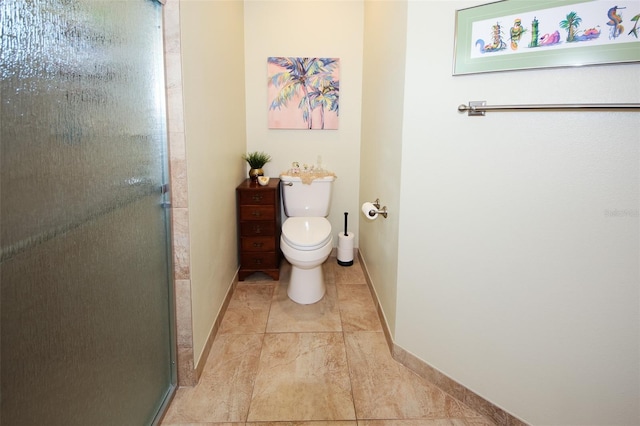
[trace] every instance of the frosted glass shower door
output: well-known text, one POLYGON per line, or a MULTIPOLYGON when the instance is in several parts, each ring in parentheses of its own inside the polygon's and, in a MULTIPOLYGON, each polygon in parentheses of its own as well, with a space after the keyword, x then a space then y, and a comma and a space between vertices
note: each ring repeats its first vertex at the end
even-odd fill
POLYGON ((166 196, 166 130, 164 96, 162 28, 162 6, 154 0, 0 0, 0 284, 1 390, 0 423, 4 425, 151 425, 175 386, 174 349, 166 196))

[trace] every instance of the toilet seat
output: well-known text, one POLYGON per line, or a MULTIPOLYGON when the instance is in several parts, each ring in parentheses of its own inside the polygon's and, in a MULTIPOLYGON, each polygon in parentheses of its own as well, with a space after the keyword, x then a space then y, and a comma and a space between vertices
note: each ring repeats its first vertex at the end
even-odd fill
POLYGON ((286 243, 296 250, 307 251, 315 250, 324 246, 331 238, 331 224, 325 217, 292 217, 285 220, 282 226, 282 237, 286 243))

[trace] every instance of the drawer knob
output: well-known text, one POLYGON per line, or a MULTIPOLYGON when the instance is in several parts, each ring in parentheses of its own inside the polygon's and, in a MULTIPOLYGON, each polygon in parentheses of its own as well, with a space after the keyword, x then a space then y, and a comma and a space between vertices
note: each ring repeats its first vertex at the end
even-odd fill
POLYGON ((263 195, 259 194, 256 194, 252 196, 253 201, 261 201, 263 199, 263 195))
POLYGON ((253 245, 253 247, 258 248, 262 247, 264 244, 261 242, 254 242, 253 245))
POLYGON ((258 265, 262 264, 262 259, 260 258, 254 258, 254 264, 258 265))
POLYGON ((261 212, 259 210, 255 210, 253 211, 252 212, 252 216, 257 217, 261 216, 261 212))
POLYGON ((260 225, 254 225, 253 228, 254 233, 258 234, 262 232, 262 229, 260 225))

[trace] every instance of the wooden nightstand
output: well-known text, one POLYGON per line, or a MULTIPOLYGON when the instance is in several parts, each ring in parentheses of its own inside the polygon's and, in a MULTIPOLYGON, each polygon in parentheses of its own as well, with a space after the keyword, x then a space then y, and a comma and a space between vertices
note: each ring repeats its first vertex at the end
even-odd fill
POLYGON ((279 268, 281 259, 280 240, 281 231, 280 208, 280 180, 276 178, 271 178, 268 185, 262 186, 248 178, 236 188, 238 227, 238 246, 240 263, 239 280, 243 281, 246 277, 256 272, 262 272, 267 274, 275 280, 279 280, 279 268))

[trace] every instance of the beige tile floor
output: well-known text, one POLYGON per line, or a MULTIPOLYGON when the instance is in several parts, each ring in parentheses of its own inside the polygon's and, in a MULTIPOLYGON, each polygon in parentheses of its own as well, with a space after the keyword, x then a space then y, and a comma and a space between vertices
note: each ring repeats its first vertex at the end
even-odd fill
POLYGON ((352 267, 341 267, 332 256, 323 266, 327 292, 322 300, 312 305, 298 305, 288 299, 286 289, 291 266, 283 262, 280 281, 273 281, 265 275, 255 274, 237 286, 213 344, 200 381, 196 386, 179 388, 162 424, 166 426, 242 426, 427 426, 486 426, 494 424, 392 359, 361 266, 356 259, 352 267))

